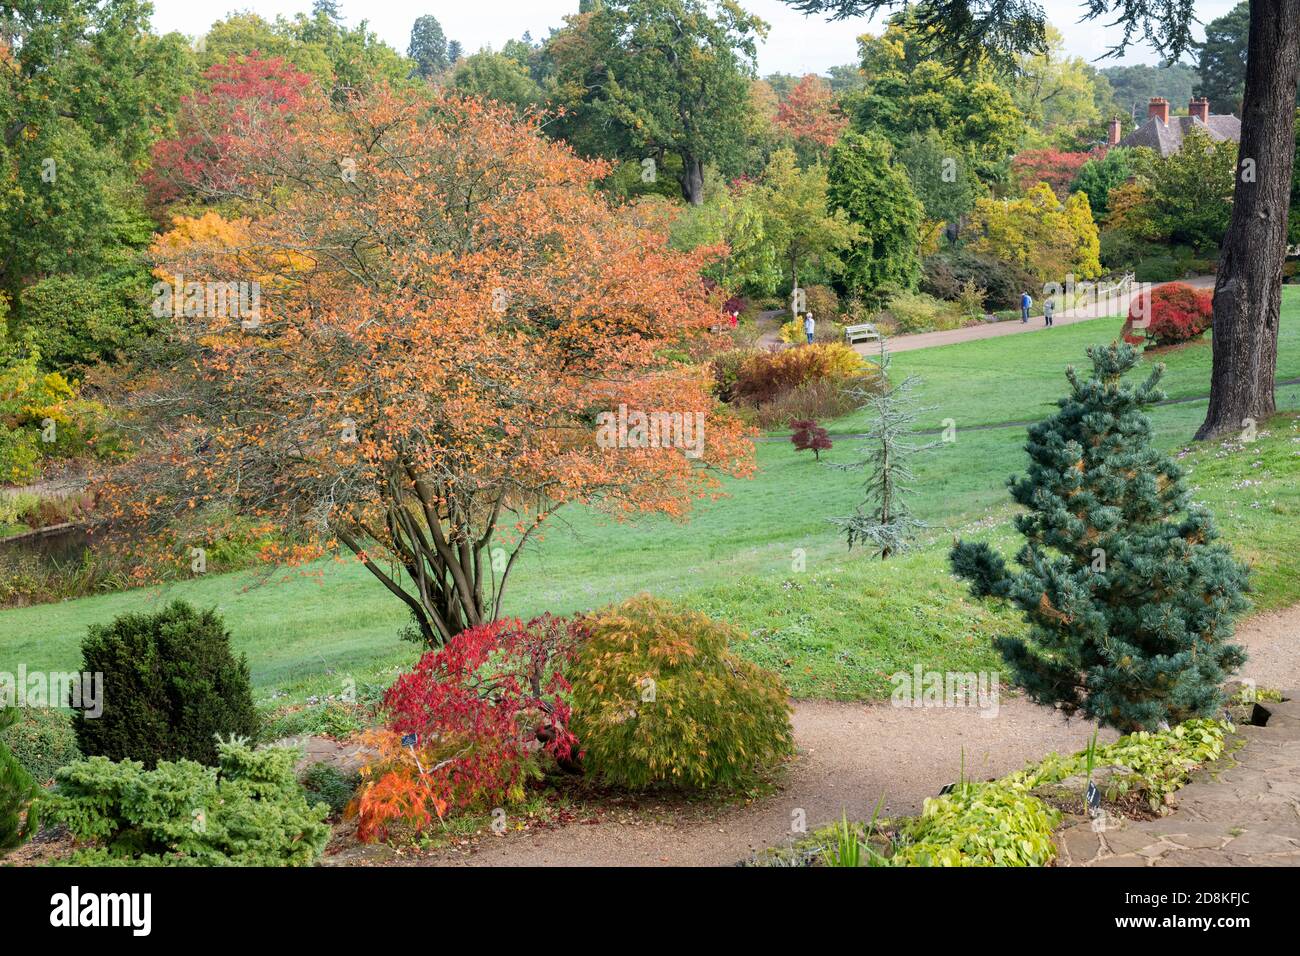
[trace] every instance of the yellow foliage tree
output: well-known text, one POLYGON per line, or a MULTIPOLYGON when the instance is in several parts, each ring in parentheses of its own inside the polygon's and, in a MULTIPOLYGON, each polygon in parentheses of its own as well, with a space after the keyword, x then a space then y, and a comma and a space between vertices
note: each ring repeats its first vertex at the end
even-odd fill
POLYGON ((1101 275, 1099 236, 1086 195, 1077 192, 1063 205, 1048 184, 1040 182, 1016 199, 997 200, 985 198, 977 201, 972 217, 970 233, 978 237, 972 244, 973 250, 1018 264, 1043 281, 1061 281, 1068 272, 1080 279, 1091 279, 1101 275))

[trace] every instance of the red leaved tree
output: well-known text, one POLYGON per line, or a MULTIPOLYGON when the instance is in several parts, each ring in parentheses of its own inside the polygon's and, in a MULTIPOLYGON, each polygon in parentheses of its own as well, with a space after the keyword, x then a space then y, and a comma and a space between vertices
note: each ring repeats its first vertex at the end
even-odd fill
POLYGON ((1211 327, 1213 322, 1213 296, 1210 291, 1197 289, 1184 283, 1169 283, 1141 293, 1132 302, 1124 332, 1126 340, 1130 340, 1130 329, 1143 327, 1137 322, 1146 319, 1145 331, 1146 337, 1157 345, 1179 344, 1198 337, 1211 327))
POLYGON ((1068 197, 1069 189, 1083 164, 1099 155, 1096 151, 1090 152, 1068 152, 1050 149, 1030 149, 1017 154, 1012 161, 1013 174, 1021 190, 1026 191, 1039 182, 1046 182, 1062 202, 1068 197))
MULTIPOLYGON (((721 304, 698 280, 713 251, 676 252, 664 233, 633 222, 594 189, 608 167, 580 159, 508 109, 427 90, 378 90, 339 105, 313 93, 279 142, 231 142, 228 160, 239 173, 229 198, 242 199, 239 232, 193 230, 193 240, 159 245, 160 271, 209 290, 256 281, 259 300, 253 317, 187 299, 171 327, 172 366, 148 379, 136 407, 150 425, 137 431, 140 453, 107 483, 112 515, 158 528, 186 524, 191 540, 206 534, 201 517, 222 511, 268 519, 326 551, 342 545, 408 608, 423 639, 433 645, 499 617, 506 584, 525 544, 557 509, 572 501, 626 513, 686 514, 693 499, 716 493, 719 471, 742 476, 751 470, 753 449, 745 427, 716 403, 702 358, 721 304), (602 415, 637 415, 654 427, 601 430, 602 415)), ((214 176, 204 186, 218 193, 224 178, 214 176)))
POLYGON ((368 768, 356 802, 361 839, 386 838, 388 827, 397 821, 420 829, 452 810, 521 800, 527 780, 544 772, 543 758, 576 773, 580 759, 579 744, 570 729, 570 685, 565 675, 583 635, 582 625, 546 615, 527 622, 503 620, 464 631, 439 650, 427 653, 412 671, 399 677, 383 698, 389 718, 388 730, 371 733, 367 741, 379 751, 379 759, 368 768))
POLYGON ((204 74, 198 91, 182 99, 176 134, 154 144, 150 170, 142 177, 151 203, 157 209, 186 196, 208 199, 224 198, 239 190, 244 175, 253 171, 247 163, 251 150, 272 151, 285 138, 291 117, 302 108, 314 80, 279 58, 264 58, 255 50, 247 56, 231 56, 226 62, 213 64, 204 74))
POLYGON ((814 73, 803 77, 779 104, 774 119, 775 125, 789 136, 802 154, 809 156, 823 156, 837 141, 848 125, 848 121, 835 102, 829 83, 814 73))
POLYGON ((815 459, 819 460, 821 450, 829 450, 832 446, 832 441, 827 430, 812 420, 799 419, 791 422, 792 432, 791 439, 796 451, 813 450, 815 459))

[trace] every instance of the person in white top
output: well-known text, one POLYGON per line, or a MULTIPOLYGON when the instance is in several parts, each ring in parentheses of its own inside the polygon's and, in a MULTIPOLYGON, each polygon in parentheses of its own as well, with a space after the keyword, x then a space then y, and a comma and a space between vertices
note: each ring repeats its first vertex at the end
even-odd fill
POLYGON ((812 344, 814 340, 815 324, 813 313, 809 312, 806 316, 804 322, 804 330, 806 334, 808 344, 812 344))

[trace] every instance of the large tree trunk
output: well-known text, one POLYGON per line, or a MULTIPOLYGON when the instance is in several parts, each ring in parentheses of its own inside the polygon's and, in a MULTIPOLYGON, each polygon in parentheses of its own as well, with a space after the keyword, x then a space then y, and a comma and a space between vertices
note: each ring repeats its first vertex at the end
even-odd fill
POLYGON ((1275 412, 1274 387, 1282 276, 1292 175, 1297 78, 1300 74, 1300 0, 1252 0, 1238 172, 1232 217, 1223 245, 1215 289, 1211 394, 1207 417, 1196 437, 1203 440, 1242 430, 1250 420, 1261 423, 1275 412))
POLYGON ((694 206, 702 206, 704 199, 704 186, 703 165, 700 160, 687 154, 682 154, 683 169, 680 179, 684 197, 688 203, 694 206))

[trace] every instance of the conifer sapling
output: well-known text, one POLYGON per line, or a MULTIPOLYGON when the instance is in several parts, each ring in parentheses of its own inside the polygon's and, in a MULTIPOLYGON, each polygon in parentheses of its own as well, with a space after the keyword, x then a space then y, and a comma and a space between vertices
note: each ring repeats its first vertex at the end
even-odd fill
POLYGON ((882 339, 881 343, 878 385, 854 390, 860 406, 874 413, 873 423, 866 434, 865 454, 858 462, 834 466, 845 470, 868 470, 864 485, 865 497, 853 515, 830 520, 846 532, 849 548, 861 545, 883 560, 909 547, 917 529, 925 525, 914 518, 907 501, 915 477, 910 460, 918 453, 934 447, 936 443, 918 445, 911 441, 920 412, 928 410, 916 406, 911 392, 921 380, 911 375, 895 385, 888 383, 890 357, 882 339))
POLYGON ((1165 368, 1158 366, 1141 386, 1123 381, 1139 360, 1132 346, 1122 343, 1088 349, 1095 370, 1088 380, 1069 367, 1070 394, 1058 401, 1059 411, 1028 429, 1029 470, 1008 482, 1012 496, 1026 510, 1016 517, 1016 528, 1027 540, 1015 559, 1022 570, 1014 574, 986 543, 958 542, 949 554, 954 573, 970 582, 973 595, 1011 600, 1031 625, 1027 637, 1002 637, 996 643, 1018 683, 1038 702, 1081 714, 1122 731, 1152 730, 1192 718, 1217 715, 1222 705, 1221 682, 1245 661, 1244 649, 1230 642, 1236 616, 1246 609, 1247 571, 1220 542, 1211 515, 1191 502, 1182 468, 1152 445, 1152 424, 1142 410, 1165 396, 1156 388, 1165 368))

